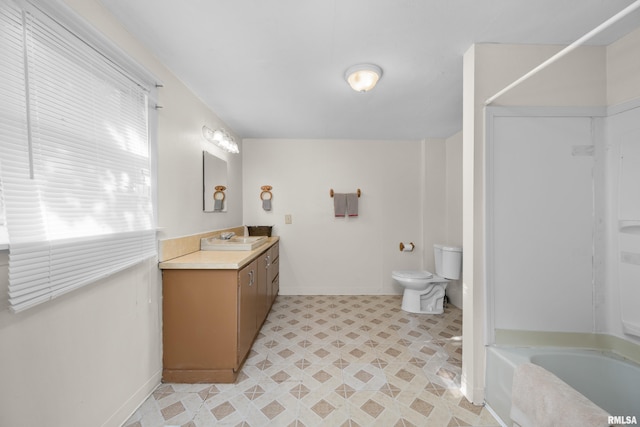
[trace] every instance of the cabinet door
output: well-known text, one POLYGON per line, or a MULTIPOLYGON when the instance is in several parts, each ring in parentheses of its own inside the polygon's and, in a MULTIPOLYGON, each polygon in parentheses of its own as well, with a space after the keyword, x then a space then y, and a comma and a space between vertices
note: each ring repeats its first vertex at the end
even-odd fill
POLYGON ((258 273, 257 282, 257 311, 256 324, 258 328, 261 326, 268 312, 270 306, 269 304, 268 297, 270 285, 268 278, 269 274, 270 259, 268 255, 269 251, 266 251, 260 255, 257 260, 257 275, 258 273))
MULTIPOLYGON (((271 284, 271 303, 272 305, 278 295, 279 289, 279 275, 276 275, 271 284)), ((275 263, 276 266, 278 262, 278 258, 275 263)))
POLYGON ((276 244, 270 248, 269 253, 271 262, 269 268, 269 275, 268 279, 270 286, 270 304, 272 304, 276 297, 278 293, 279 289, 279 249, 278 244, 276 244))
POLYGON ((240 364, 250 349, 257 330, 256 321, 257 297, 257 261, 254 261, 238 272, 238 345, 237 366, 240 364))
POLYGON ((237 357, 237 336, 236 323, 238 318, 237 307, 238 288, 237 283, 237 270, 163 270, 163 366, 165 370, 188 370, 231 369, 235 366, 237 357))

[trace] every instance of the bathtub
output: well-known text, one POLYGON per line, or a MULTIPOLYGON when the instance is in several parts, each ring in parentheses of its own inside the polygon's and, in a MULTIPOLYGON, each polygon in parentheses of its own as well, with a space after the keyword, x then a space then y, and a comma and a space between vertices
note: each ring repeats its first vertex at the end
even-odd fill
POLYGON ((563 348, 515 347, 488 346, 487 351, 487 366, 485 398, 486 403, 495 414, 500 417, 504 425, 512 426, 510 417, 512 380, 515 367, 521 363, 530 362, 547 369, 610 414, 616 416, 635 416, 640 422, 640 366, 626 360, 612 353, 599 350, 563 348))

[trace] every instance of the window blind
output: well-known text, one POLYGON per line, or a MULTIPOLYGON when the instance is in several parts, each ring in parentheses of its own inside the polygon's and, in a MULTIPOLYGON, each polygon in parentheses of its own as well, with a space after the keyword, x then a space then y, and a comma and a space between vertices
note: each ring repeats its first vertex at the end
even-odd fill
POLYGON ((2 2, 0 10, 0 50, 2 59, 0 63, 0 108, 0 133, 1 137, 0 146, 2 150, 0 160, 0 233, 4 232, 5 241, 0 243, 8 244, 8 238, 6 226, 6 218, 4 202, 7 193, 11 193, 11 189, 5 189, 5 179, 3 171, 11 166, 9 162, 21 157, 19 146, 27 138, 26 119, 25 79, 24 72, 22 18, 20 10, 2 2))
POLYGON ((0 65, 2 97, 9 96, 10 104, 1 110, 3 118, 0 130, 2 140, 0 169, 9 241, 9 301, 11 310, 18 312, 120 271, 156 254, 155 226, 153 217, 150 148, 148 132, 148 89, 121 67, 40 11, 29 7, 23 9, 6 0, 2 0, 3 52, 7 49, 9 60, 0 65))

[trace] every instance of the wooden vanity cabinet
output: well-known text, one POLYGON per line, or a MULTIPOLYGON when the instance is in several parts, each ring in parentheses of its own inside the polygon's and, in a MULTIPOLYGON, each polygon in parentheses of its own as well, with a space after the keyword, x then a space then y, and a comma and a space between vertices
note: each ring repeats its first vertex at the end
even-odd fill
POLYGON ((163 381, 191 383, 214 382, 230 383, 235 381, 237 373, 249 350, 258 330, 256 322, 257 296, 257 262, 254 261, 240 270, 163 270, 163 381))
POLYGON ((163 269, 163 381, 185 383, 230 383, 234 382, 258 332, 264 321, 278 292, 279 269, 278 244, 276 243, 240 270, 224 269, 163 269))

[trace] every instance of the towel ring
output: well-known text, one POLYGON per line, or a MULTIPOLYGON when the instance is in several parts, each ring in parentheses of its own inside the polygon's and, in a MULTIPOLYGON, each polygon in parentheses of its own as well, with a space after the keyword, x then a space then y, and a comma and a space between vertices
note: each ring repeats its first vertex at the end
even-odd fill
POLYGON ((270 190, 274 187, 267 185, 264 186, 262 186, 261 189, 263 190, 260 194, 260 199, 264 201, 264 200, 271 200, 273 197, 273 195, 270 190), (267 194, 270 196, 266 199, 264 197, 267 194))
MULTIPOLYGON (((358 188, 356 193, 359 198, 361 197, 361 190, 358 188)), ((330 197, 334 198, 334 190, 332 189, 330 189, 330 197)))
POLYGON ((215 200, 219 200, 224 201, 226 197, 225 193, 226 187, 224 186, 216 186, 215 189, 216 190, 213 195, 213 199, 215 200), (218 198, 217 196, 221 194, 222 196, 222 198, 218 198))

